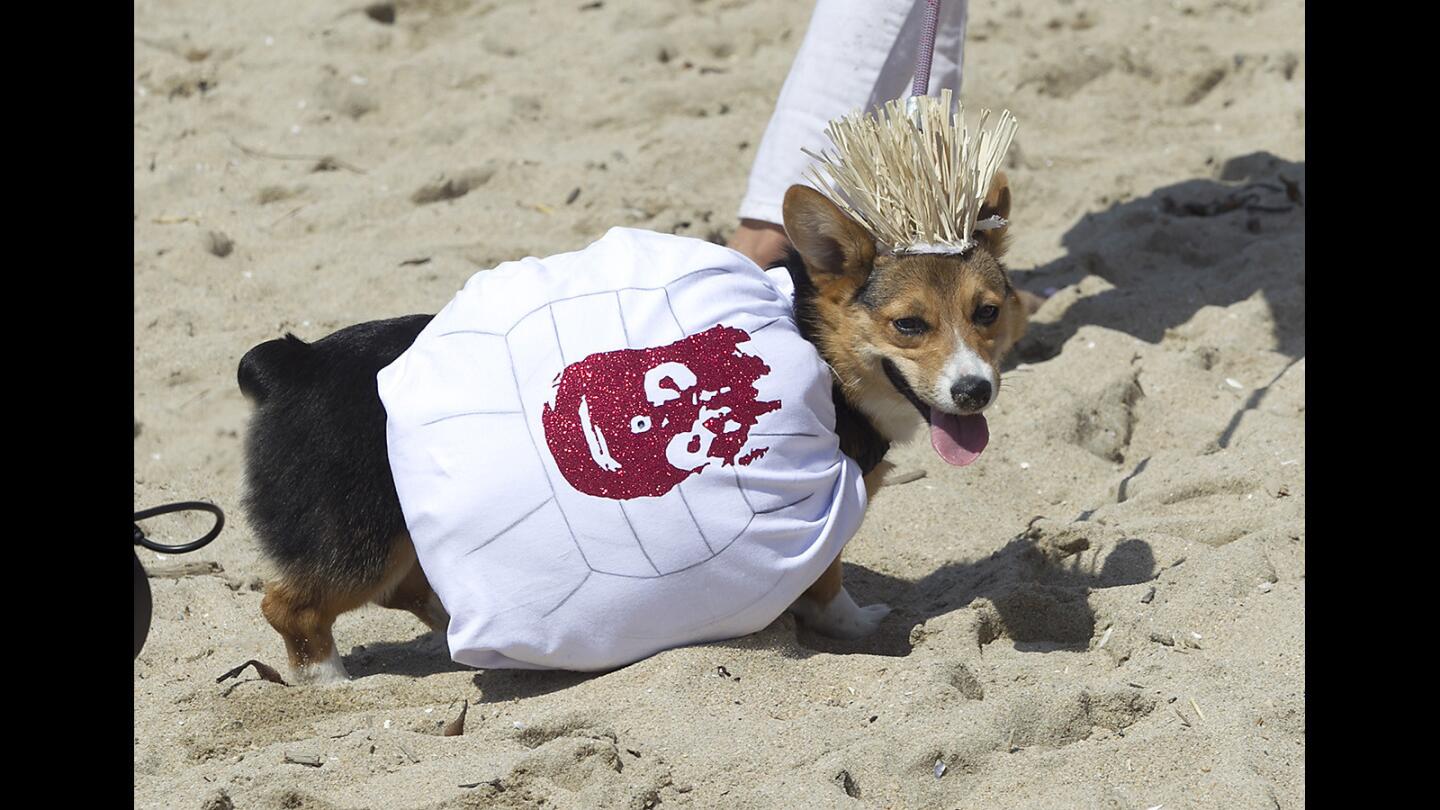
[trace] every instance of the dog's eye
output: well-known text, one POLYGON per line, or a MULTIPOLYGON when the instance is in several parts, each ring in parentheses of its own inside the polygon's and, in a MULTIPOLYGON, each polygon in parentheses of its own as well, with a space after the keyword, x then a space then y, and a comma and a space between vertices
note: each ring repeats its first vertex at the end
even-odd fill
POLYGON ((990 305, 983 305, 977 309, 973 319, 975 323, 982 325, 988 325, 994 322, 998 316, 999 312, 998 306, 990 305))
POLYGON ((912 336, 918 335, 923 333, 929 329, 929 325, 921 318, 910 317, 893 320, 893 325, 897 331, 903 335, 912 336))

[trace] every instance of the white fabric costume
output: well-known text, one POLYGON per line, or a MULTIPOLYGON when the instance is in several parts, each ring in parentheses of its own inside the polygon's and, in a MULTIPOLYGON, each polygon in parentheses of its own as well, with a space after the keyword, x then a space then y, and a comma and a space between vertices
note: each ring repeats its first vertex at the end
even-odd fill
POLYGON ((397 492, 423 569, 452 618, 447 635, 453 659, 470 666, 599 670, 624 665, 671 647, 750 634, 774 620, 826 569, 859 526, 866 499, 860 469, 837 446, 829 369, 795 327, 790 281, 784 270, 765 272, 737 252, 704 241, 617 227, 582 251, 506 263, 473 276, 403 355, 377 375, 397 492))
MULTIPOLYGON (((809 184, 802 175, 812 160, 801 151, 805 147, 817 153, 832 146, 823 132, 830 121, 859 109, 869 109, 910 94, 926 3, 922 0, 818 0, 805 36, 783 86, 752 167, 738 216, 780 224, 784 192, 795 183, 809 184)), ((929 95, 947 87, 959 95, 968 2, 964 0, 943 0, 940 6, 928 91, 929 95)))

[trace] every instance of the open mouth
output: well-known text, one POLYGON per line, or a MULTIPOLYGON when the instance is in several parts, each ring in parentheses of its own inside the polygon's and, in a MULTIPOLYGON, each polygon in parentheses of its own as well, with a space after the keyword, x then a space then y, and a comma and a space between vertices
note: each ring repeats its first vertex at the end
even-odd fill
POLYGON ((882 366, 887 377, 894 387, 911 402, 930 427, 932 446, 940 457, 953 466, 966 466, 978 459, 988 443, 988 423, 982 413, 965 415, 953 414, 928 405, 923 402, 889 359, 883 359, 882 366))

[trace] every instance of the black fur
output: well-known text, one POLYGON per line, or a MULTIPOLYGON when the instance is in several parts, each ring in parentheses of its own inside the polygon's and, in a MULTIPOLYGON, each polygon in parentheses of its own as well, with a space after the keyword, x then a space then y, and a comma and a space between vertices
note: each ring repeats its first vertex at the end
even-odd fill
POLYGON ((239 387, 243 394, 256 403, 265 401, 272 391, 293 381, 287 375, 299 366, 298 359, 303 357, 309 345, 291 333, 287 333, 284 338, 268 341, 255 347, 242 358, 237 374, 239 387))
POLYGON ((890 359, 886 358, 882 362, 882 368, 888 379, 898 392, 902 394, 916 409, 922 418, 928 425, 931 421, 930 407, 920 400, 912 387, 900 372, 898 368, 890 359))
POLYGON ((393 539, 406 529, 388 460, 385 433, 386 416, 378 394, 376 374, 409 347, 433 316, 414 315, 350 326, 309 344, 291 335, 255 346, 242 360, 238 370, 239 388, 257 404, 246 439, 246 512, 264 549, 292 581, 303 581, 325 590, 372 585, 383 576, 393 539))
MULTIPOLYGON (((840 438, 840 449, 860 465, 863 473, 868 474, 878 466, 888 451, 890 444, 873 425, 866 416, 847 401, 839 384, 835 383, 831 390, 836 412, 836 431, 840 438)), ((795 311, 798 328, 803 338, 814 344, 819 325, 815 302, 817 290, 798 251, 791 247, 782 261, 792 280, 795 290, 795 311)))

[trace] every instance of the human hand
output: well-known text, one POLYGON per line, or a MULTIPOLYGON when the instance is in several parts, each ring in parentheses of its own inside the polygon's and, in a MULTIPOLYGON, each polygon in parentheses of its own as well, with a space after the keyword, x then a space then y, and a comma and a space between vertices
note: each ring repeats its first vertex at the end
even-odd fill
POLYGON ((790 243, 783 227, 777 224, 753 219, 742 219, 740 225, 728 241, 727 246, 745 255, 762 268, 775 264, 784 257, 790 243))

